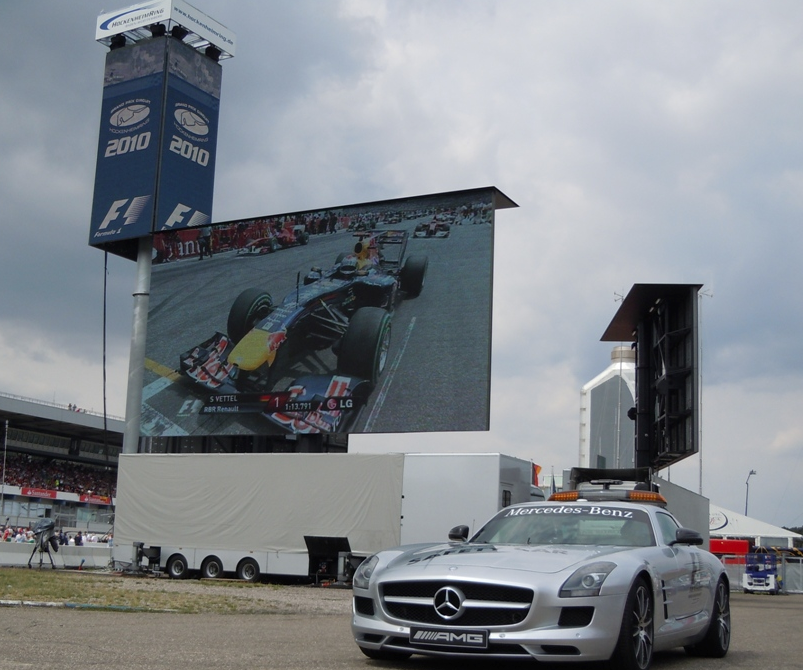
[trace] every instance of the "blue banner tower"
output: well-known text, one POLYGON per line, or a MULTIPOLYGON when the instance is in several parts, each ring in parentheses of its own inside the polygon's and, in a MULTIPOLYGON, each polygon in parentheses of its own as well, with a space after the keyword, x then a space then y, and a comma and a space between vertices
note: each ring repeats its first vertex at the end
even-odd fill
POLYGON ((102 107, 89 244, 134 260, 137 256, 140 238, 151 236, 152 232, 202 226, 211 222, 221 78, 220 59, 233 56, 234 38, 230 31, 184 2, 158 0, 144 3, 99 16, 96 39, 110 48, 106 58, 102 107))
POLYGON ((153 232, 204 226, 211 222, 221 78, 221 60, 234 56, 234 33, 183 0, 145 0, 136 5, 98 16, 95 40, 109 47, 104 74, 104 88, 89 239, 90 245, 137 262, 137 267, 123 453, 137 453, 141 411, 140 401, 145 353, 153 232))

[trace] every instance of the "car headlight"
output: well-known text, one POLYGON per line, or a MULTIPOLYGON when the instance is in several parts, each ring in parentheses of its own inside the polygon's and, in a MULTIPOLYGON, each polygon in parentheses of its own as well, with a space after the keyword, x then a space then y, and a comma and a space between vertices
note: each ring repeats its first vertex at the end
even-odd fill
POLYGON ((355 572, 352 581, 353 588, 367 589, 372 575, 379 561, 378 556, 377 555, 373 555, 361 563, 355 572))
POLYGON ((597 562, 582 567, 575 571, 566 581, 561 588, 559 594, 560 597, 576 597, 595 596, 599 595, 602 584, 610 573, 617 565, 610 562, 597 562))

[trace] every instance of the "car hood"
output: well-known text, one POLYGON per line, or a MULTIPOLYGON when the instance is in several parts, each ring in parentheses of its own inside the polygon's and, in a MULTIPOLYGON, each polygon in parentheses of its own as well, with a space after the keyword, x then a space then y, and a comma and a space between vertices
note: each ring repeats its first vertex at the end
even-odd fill
POLYGON ((407 574, 411 571, 428 575, 457 567, 488 569, 522 570, 532 573, 554 574, 573 567, 586 561, 609 556, 620 552, 622 548, 606 546, 546 545, 522 546, 524 545, 450 544, 419 546, 404 550, 388 562, 386 569, 388 574, 398 571, 407 574))

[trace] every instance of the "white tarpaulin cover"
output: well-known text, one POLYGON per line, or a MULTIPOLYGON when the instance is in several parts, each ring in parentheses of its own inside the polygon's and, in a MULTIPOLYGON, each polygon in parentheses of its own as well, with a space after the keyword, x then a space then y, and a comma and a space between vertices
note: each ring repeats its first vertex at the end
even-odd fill
POLYGON ((153 546, 174 546, 182 544, 210 549, 224 549, 247 546, 256 551, 307 552, 304 536, 348 537, 352 551, 368 553, 399 544, 404 454, 276 454, 240 454, 166 455, 132 454, 119 456, 114 545, 126 547, 139 540, 153 546))
POLYGON ((711 503, 710 508, 710 520, 709 525, 711 537, 754 538, 757 544, 765 546, 793 546, 793 540, 801 538, 799 534, 718 506, 711 503))

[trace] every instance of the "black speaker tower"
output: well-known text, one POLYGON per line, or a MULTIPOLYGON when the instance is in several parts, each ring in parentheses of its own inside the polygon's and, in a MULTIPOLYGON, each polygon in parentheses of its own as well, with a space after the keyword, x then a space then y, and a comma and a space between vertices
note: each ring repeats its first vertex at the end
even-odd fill
POLYGON ((636 421, 635 440, 635 467, 649 467, 658 470, 699 452, 699 388, 698 294, 701 284, 634 284, 602 337, 601 341, 632 342, 637 351, 636 384, 636 406, 629 414, 636 421))

